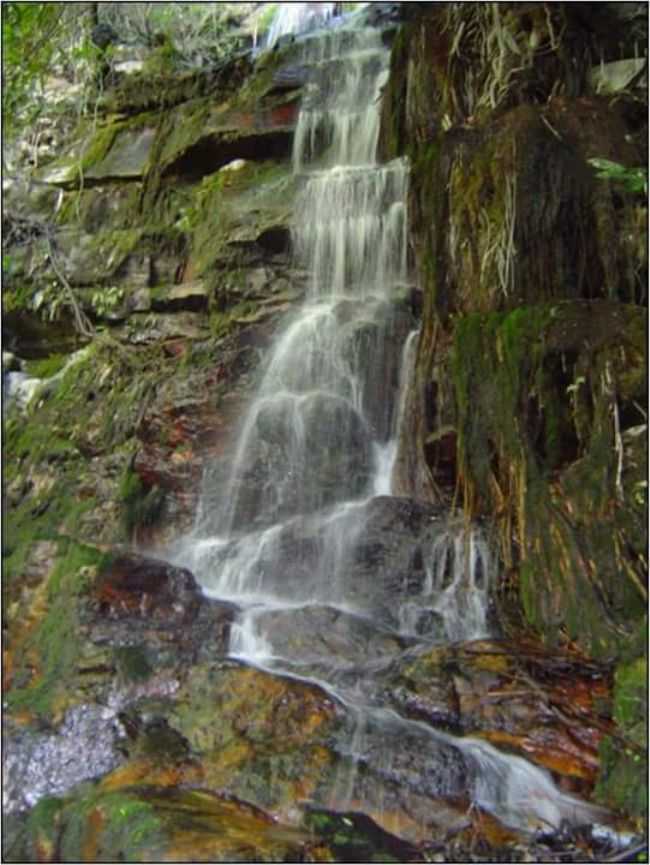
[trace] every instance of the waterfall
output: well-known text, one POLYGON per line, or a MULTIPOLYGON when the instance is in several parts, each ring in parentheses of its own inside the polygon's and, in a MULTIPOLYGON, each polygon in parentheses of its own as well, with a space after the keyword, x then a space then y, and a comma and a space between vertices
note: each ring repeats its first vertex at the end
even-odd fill
POLYGON ((313 2, 309 3, 282 3, 273 19, 265 40, 265 49, 272 49, 282 36, 291 34, 300 33, 324 23, 333 16, 336 4, 332 2, 313 2))
MULTIPOLYGON (((406 231, 407 163, 403 159, 379 166, 376 159, 381 89, 387 79, 389 54, 377 29, 340 26, 303 37, 300 60, 311 72, 295 133, 293 163, 300 189, 294 212, 292 236, 295 259, 311 276, 304 305, 289 319, 272 346, 259 388, 243 423, 230 476, 218 513, 203 507, 193 540, 182 556, 210 594, 242 600, 260 596, 267 602, 288 597, 346 605, 345 586, 338 583, 338 572, 364 521, 362 503, 374 494, 389 494, 399 409, 396 399, 405 368, 413 359, 413 320, 394 301, 395 289, 407 281, 406 231), (322 549, 318 571, 297 587, 276 579, 286 535, 295 522, 317 513, 322 549)), ((285 14, 299 16, 298 8, 285 14)))
MULTIPOLYGON (((474 740, 455 738, 384 708, 374 679, 406 645, 417 646, 489 636, 488 601, 494 566, 482 532, 444 520, 424 522, 419 547, 412 551, 412 565, 396 577, 391 565, 370 574, 368 587, 348 577, 360 557, 371 512, 378 514, 392 490, 390 479, 408 379, 413 369, 418 332, 410 314, 399 301, 399 287, 407 283, 407 220, 408 164, 403 158, 380 166, 376 159, 381 91, 387 77, 389 53, 376 29, 340 23, 334 29, 311 31, 300 39, 301 63, 310 70, 294 139, 293 164, 299 188, 293 223, 293 250, 298 262, 311 275, 303 304, 282 326, 263 365, 264 374, 241 427, 230 477, 215 509, 215 491, 206 494, 193 534, 183 542, 175 560, 193 571, 207 596, 235 600, 242 610, 232 630, 230 653, 262 668, 318 681, 348 710, 348 724, 339 746, 342 762, 331 791, 321 801, 348 808, 361 781, 360 768, 371 765, 380 777, 412 785, 413 753, 427 765, 425 795, 466 795, 510 824, 525 827, 537 819, 556 826, 588 807, 558 792, 545 772, 474 740), (350 634, 348 655, 340 658, 331 649, 331 633, 350 634), (302 616, 301 649, 297 652, 289 638, 302 616)), ((293 29, 304 9, 283 7, 293 29)))

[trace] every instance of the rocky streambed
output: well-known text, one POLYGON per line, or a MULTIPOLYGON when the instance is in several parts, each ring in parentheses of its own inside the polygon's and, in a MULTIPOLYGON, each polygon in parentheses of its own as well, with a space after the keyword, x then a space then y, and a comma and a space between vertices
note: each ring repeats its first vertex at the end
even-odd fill
MULTIPOLYGON (((269 632, 275 645, 307 658, 316 638, 340 665, 341 690, 362 671, 367 694, 380 695, 384 711, 362 718, 309 675, 322 674, 323 648, 316 647, 321 660, 286 675, 254 667, 227 655, 228 638, 239 611, 234 605, 206 599, 189 572, 154 559, 126 553, 105 564, 79 597, 75 660, 65 692, 58 696, 55 716, 46 729, 30 720, 29 713, 12 712, 5 720, 4 791, 6 856, 50 861, 126 857, 140 861, 176 858, 278 861, 288 856, 304 862, 380 850, 400 861, 429 861, 431 854, 472 851, 475 855, 523 858, 535 849, 552 858, 573 849, 585 857, 616 849, 614 834, 597 840, 580 820, 573 827, 507 826, 475 802, 471 763, 443 737, 432 749, 427 730, 471 737, 478 747, 494 745, 504 754, 519 755, 546 772, 567 795, 589 795, 596 776, 598 743, 613 728, 605 710, 610 683, 603 671, 575 653, 547 653, 538 644, 488 639, 450 645, 403 640, 367 630, 339 610, 307 608, 292 614, 290 632, 281 612, 270 615, 269 632), (417 722, 403 730, 399 718, 417 722)), ((404 547, 413 547, 397 516, 404 547)), ((380 534, 388 546, 386 522, 380 534)))

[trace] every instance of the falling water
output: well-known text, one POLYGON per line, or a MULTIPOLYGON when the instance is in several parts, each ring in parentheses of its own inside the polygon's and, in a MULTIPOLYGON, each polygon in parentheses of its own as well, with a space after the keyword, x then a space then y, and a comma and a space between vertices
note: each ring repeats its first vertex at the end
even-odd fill
MULTIPOLYGON (((297 261, 311 274, 305 302, 281 329, 266 361, 264 375, 240 431, 238 448, 220 508, 206 506, 215 498, 206 494, 194 533, 183 545, 176 559, 195 573, 208 596, 236 600, 242 611, 232 630, 230 654, 255 665, 320 682, 348 711, 348 725, 339 746, 342 763, 328 801, 342 807, 351 802, 361 781, 360 767, 371 767, 376 776, 417 786, 429 796, 467 795, 512 826, 551 825, 584 818, 587 806, 558 792, 545 772, 476 740, 455 738, 382 707, 374 678, 408 646, 489 637, 488 601, 494 566, 483 534, 443 520, 429 526, 413 556, 423 563, 418 585, 392 586, 390 598, 382 598, 379 585, 366 595, 347 575, 362 542, 373 497, 390 495, 395 446, 417 339, 413 318, 398 301, 399 287, 407 283, 406 207, 409 171, 405 159, 377 165, 380 95, 388 73, 388 52, 375 28, 342 24, 333 29, 308 33, 302 40, 300 62, 311 70, 295 134, 293 164, 300 190, 294 213, 293 246, 297 261), (286 639, 298 614, 310 624, 300 652, 291 654, 286 639), (328 640, 338 630, 351 636, 348 658, 337 658, 328 640), (426 769, 412 780, 413 753, 426 769)), ((293 23, 279 20, 272 38, 305 15, 304 25, 314 24, 303 4, 282 7, 293 23)))
POLYGON ((266 37, 265 44, 266 49, 272 48, 282 36, 303 32, 324 23, 333 16, 336 3, 330 2, 313 2, 311 3, 283 3, 279 5, 278 12, 274 17, 266 37))

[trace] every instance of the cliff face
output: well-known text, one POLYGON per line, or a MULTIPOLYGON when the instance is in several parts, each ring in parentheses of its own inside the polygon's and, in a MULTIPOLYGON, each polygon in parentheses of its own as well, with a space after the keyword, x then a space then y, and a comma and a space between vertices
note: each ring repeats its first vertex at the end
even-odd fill
MULTIPOLYGON (((304 77, 288 46, 252 61, 240 56, 214 73, 173 74, 152 70, 121 76, 31 185, 14 179, 4 193, 3 365, 13 397, 5 400, 3 550, 5 720, 11 741, 8 846, 33 861, 137 857, 218 859, 346 856, 342 824, 314 812, 302 829, 275 826, 259 808, 295 824, 296 805, 335 782, 343 762, 331 745, 346 726, 339 709, 321 689, 224 661, 233 606, 203 599, 189 573, 132 552, 134 547, 155 552, 192 526, 206 465, 214 488, 229 475, 239 421, 280 318, 303 294, 306 278, 292 263, 289 228, 294 190, 290 149, 304 77), (89 765, 71 771, 75 747, 89 765)), ((396 711, 502 744, 550 771, 563 788, 604 802, 637 818, 644 812, 647 471, 646 200, 596 173, 588 160, 595 157, 631 166, 645 165, 647 98, 640 88, 597 93, 591 69, 631 32, 611 4, 513 4, 409 4, 395 41, 383 106, 383 155, 409 155, 412 265, 417 288, 407 305, 422 317, 415 372, 408 392, 396 474, 397 493, 418 501, 400 506, 399 521, 381 500, 367 561, 358 563, 359 591, 379 592, 372 551, 386 552, 385 582, 418 569, 406 547, 423 525, 452 505, 493 528, 502 563, 495 612, 510 643, 433 651, 380 682, 396 711), (557 651, 541 662, 540 635, 557 651)), ((418 817, 440 806, 444 826, 426 824, 431 835, 452 827, 468 846, 477 832, 496 848, 516 841, 464 818, 465 803, 431 799, 367 766, 361 774, 358 809, 408 841, 423 841, 418 817)), ((411 862, 415 852, 381 835, 367 843, 411 862)), ((310 568, 315 538, 288 538, 310 568)), ((379 633, 369 635, 364 654, 389 641, 379 633)), ((355 821, 356 844, 369 827, 355 821)), ((307 642, 311 624, 291 638, 307 642)))
MULTIPOLYGON (((453 501, 471 517, 486 516, 494 526, 508 576, 502 587, 502 614, 507 628, 509 594, 514 594, 528 624, 551 644, 575 643, 585 653, 617 663, 617 715, 639 747, 644 711, 627 716, 622 704, 644 699, 647 589, 646 534, 647 506, 647 370, 646 363, 647 203, 644 196, 597 175, 589 159, 608 159, 630 167, 646 165, 646 92, 644 88, 609 92, 592 67, 630 37, 630 27, 611 6, 559 4, 552 6, 437 4, 434 9, 414 9, 393 50, 393 72, 384 108, 385 154, 408 153, 413 161, 411 212, 414 260, 423 297, 422 327, 408 413, 400 444, 398 486, 401 493, 435 501, 453 501)), ((620 763, 603 780, 603 795, 637 810, 644 803, 620 783, 625 771, 620 763)), ((626 764, 632 784, 634 756, 630 750, 626 764)))
MULTIPOLYGON (((85 485, 85 512, 102 515, 77 524, 81 540, 144 540, 156 521, 170 535, 191 521, 205 450, 223 448, 224 429, 237 414, 238 383, 272 332, 272 321, 300 292, 300 276, 290 272, 288 227, 293 183, 289 161, 297 90, 291 84, 274 87, 272 61, 251 77, 250 61, 239 59, 216 81, 205 75, 151 77, 145 73, 125 77, 102 103, 106 113, 82 124, 68 152, 40 170, 38 182, 27 189, 15 182, 6 195, 9 272, 4 300, 4 345, 26 361, 26 375, 46 380, 32 404, 27 430, 23 418, 7 421, 7 445, 24 460, 8 471, 7 486, 10 503, 31 520, 33 490, 23 491, 29 473, 56 461, 51 456, 58 447, 75 485, 91 459, 94 466, 85 485), (126 524, 119 528, 120 497, 126 506, 126 524), (85 346, 84 351, 68 363, 70 349, 85 346)), ((58 481, 54 495, 62 501, 77 498, 58 481)), ((45 496, 45 481, 32 483, 45 496)))

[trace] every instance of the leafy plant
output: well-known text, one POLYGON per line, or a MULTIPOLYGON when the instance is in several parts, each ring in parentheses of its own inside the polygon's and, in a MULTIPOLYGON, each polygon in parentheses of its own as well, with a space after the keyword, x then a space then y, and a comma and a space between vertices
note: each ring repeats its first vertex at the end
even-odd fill
POLYGON ((103 19, 117 33, 120 42, 133 45, 141 45, 149 49, 155 49, 154 64, 165 68, 176 67, 194 68, 212 64, 237 48, 239 38, 233 26, 232 15, 233 3, 152 3, 102 4, 103 19))
POLYGON ((602 158, 592 158, 587 161, 597 170, 597 177, 619 183, 629 192, 647 195, 648 189, 648 173, 647 169, 642 167, 628 168, 618 163, 602 158))
POLYGON ((117 286, 110 286, 96 290, 91 297, 91 304, 94 312, 100 317, 104 317, 108 314, 115 312, 122 302, 124 298, 124 288, 117 286))
POLYGON ((26 124, 41 109, 34 97, 34 85, 40 85, 50 70, 57 48, 57 37, 61 31, 64 3, 44 3, 10 2, 3 5, 2 23, 3 83, 2 92, 4 107, 5 134, 10 136, 16 133, 22 121, 26 124))

